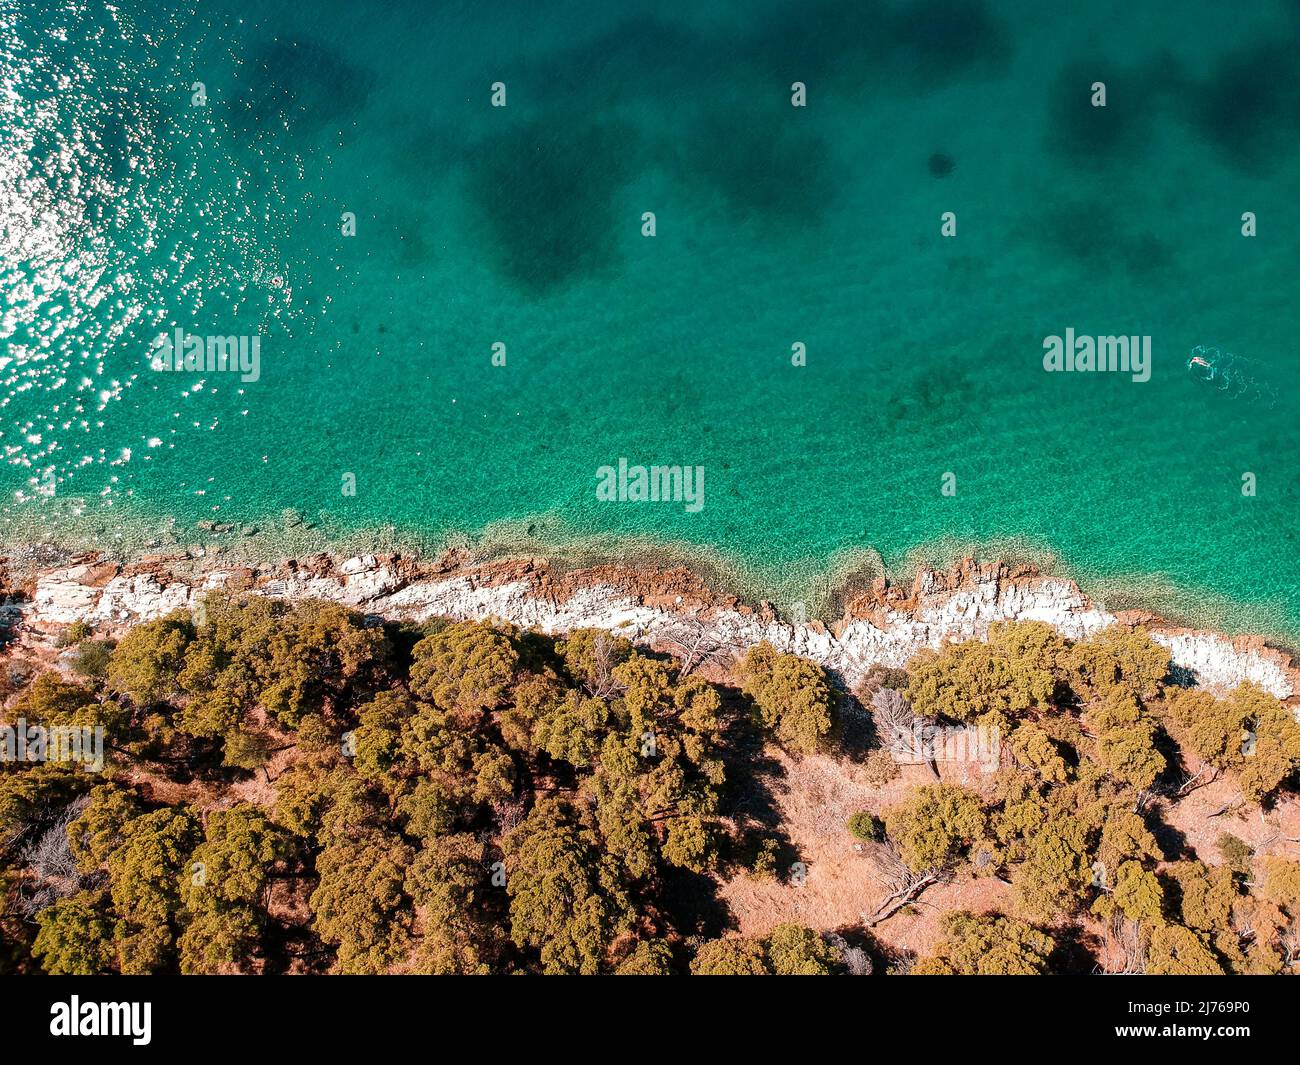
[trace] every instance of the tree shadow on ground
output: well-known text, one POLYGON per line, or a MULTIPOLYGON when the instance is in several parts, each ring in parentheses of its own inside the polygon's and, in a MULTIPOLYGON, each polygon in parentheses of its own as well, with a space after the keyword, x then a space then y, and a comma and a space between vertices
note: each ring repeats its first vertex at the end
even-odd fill
POLYGON ((1097 943, 1091 933, 1076 925, 1070 925, 1052 931, 1054 946, 1048 958, 1048 969, 1051 973, 1069 975, 1094 973, 1098 965, 1096 953, 1097 943))
POLYGON ((751 700, 734 689, 722 689, 724 729, 722 755, 726 771, 726 782, 721 796, 720 813, 735 823, 736 834, 723 849, 720 873, 724 878, 743 874, 784 880, 799 861, 799 854, 783 825, 779 797, 787 788, 785 767, 766 749, 766 738, 757 721, 751 700))

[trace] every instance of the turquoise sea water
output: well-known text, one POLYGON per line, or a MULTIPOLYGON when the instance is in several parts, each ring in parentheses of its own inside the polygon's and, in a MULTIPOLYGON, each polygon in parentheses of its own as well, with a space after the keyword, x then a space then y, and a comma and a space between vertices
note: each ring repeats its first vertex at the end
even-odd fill
POLYGON ((1300 3, 1121 2, 1081 5, 955 0, 792 4, 468 3, 60 3, 0 0, 0 446, 8 539, 85 528, 104 539, 173 519, 184 543, 200 519, 274 526, 290 506, 342 539, 384 526, 435 541, 450 534, 680 542, 729 563, 755 590, 798 599, 819 575, 870 558, 893 570, 982 544, 986 553, 1047 554, 1113 605, 1151 604, 1183 616, 1293 638, 1300 634, 1300 350, 1300 65, 1300 3), (151 371, 149 342, 178 326, 194 334, 261 336, 261 379, 151 371), (1151 336, 1152 377, 1043 372, 1043 338, 1065 332, 1151 336), (619 461, 704 466, 706 506, 598 502, 596 469, 619 461), (1259 388, 1220 393, 1187 369, 1198 344, 1232 352, 1259 388), (1089 105, 1093 82, 1106 82, 1107 107, 1089 105), (940 236, 942 212, 956 213, 957 236, 940 236), (794 81, 807 84, 807 107, 790 106, 794 81), (492 83, 506 84, 507 107, 491 107, 492 83), (1245 211, 1256 214, 1258 236, 1241 236, 1245 211), (792 344, 806 344, 807 366, 791 366, 792 344), (356 237, 341 235, 342 213, 356 214, 356 237), (656 213, 656 236, 641 236, 644 211, 656 213))

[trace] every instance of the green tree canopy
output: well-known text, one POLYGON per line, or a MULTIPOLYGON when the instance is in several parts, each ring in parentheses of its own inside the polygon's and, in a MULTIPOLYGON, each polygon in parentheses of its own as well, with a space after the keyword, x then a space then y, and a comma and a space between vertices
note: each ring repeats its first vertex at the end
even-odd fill
POLYGON ((1246 800, 1257 802, 1271 794, 1300 767, 1300 724, 1276 698, 1249 681, 1239 686, 1224 700, 1200 690, 1178 690, 1166 699, 1168 714, 1177 727, 1178 737, 1203 760, 1219 768, 1231 770, 1246 800))
POLYGON ((177 918, 181 906, 180 887, 182 876, 188 872, 187 861, 201 834, 198 820, 187 807, 165 808, 134 818, 122 827, 123 842, 107 855, 111 900, 119 920, 115 930, 119 970, 125 974, 161 972, 172 964, 177 918))
POLYGON ((165 617, 136 625, 119 641, 111 656, 107 672, 109 684, 115 689, 129 695, 133 701, 142 706, 166 700, 180 693, 179 674, 184 667, 186 651, 195 637, 195 629, 190 615, 184 611, 175 611, 165 617))
POLYGON ((543 971, 549 974, 594 974, 602 970, 613 938, 629 925, 630 906, 614 860, 604 852, 594 827, 579 809, 563 798, 547 797, 504 839, 512 937, 518 945, 538 950, 543 971))
POLYGON ((1165 759, 1156 746, 1156 725, 1143 711, 1127 687, 1117 684, 1108 689, 1098 702, 1087 711, 1086 720, 1096 737, 1100 762, 1115 778, 1140 790, 1150 788, 1166 767, 1165 759))
POLYGON ((773 973, 780 976, 801 975, 831 975, 839 963, 839 952, 825 942, 820 933, 795 923, 782 923, 774 928, 767 937, 766 944, 768 962, 773 973))
POLYGON ((1035 622, 990 625, 987 641, 974 640, 946 644, 937 651, 924 649, 909 661, 907 695, 915 714, 928 718, 941 717, 963 722, 973 722, 1008 731, 1012 722, 1030 707, 1045 707, 1053 700, 1057 686, 1055 662, 1065 643, 1050 626, 1035 622))
POLYGON ((96 975, 112 972, 115 955, 113 940, 114 923, 108 912, 107 901, 102 892, 82 891, 43 910, 37 917, 39 928, 32 947, 32 954, 39 959, 45 972, 56 975, 96 975))
POLYGON ((902 803, 885 812, 886 831, 907 866, 917 872, 950 866, 967 855, 972 844, 986 834, 987 816, 979 797, 974 793, 957 785, 941 783, 916 788, 902 803))
POLYGON ((716 976, 753 975, 771 975, 766 949, 761 941, 738 937, 730 937, 706 942, 699 946, 691 963, 691 975, 716 976))
POLYGON ((346 974, 366 974, 383 973, 409 950, 412 919, 411 901, 404 889, 406 874, 414 858, 413 850, 398 834, 371 826, 352 833, 331 834, 316 863, 320 882, 311 897, 315 928, 321 939, 337 948, 339 972, 346 974))
POLYGON ((179 940, 181 970, 186 973, 215 973, 231 966, 242 966, 254 952, 266 919, 261 898, 273 865, 288 855, 288 835, 269 821, 263 811, 244 802, 226 810, 213 810, 206 815, 203 841, 190 856, 190 874, 181 881, 185 928, 179 940))
POLYGON ((88 803, 76 820, 69 824, 67 831, 70 850, 83 874, 91 874, 106 866, 110 854, 125 841, 124 827, 142 813, 141 805, 134 791, 110 783, 95 787, 90 793, 88 803))
POLYGON ((792 752, 810 754, 824 748, 835 723, 836 698, 823 668, 815 662, 795 655, 778 653, 769 643, 763 642, 750 648, 736 670, 742 687, 755 703, 761 725, 771 731, 777 742, 792 752))
POLYGON ((1148 947, 1146 972, 1150 975, 1221 975, 1225 970, 1200 935, 1189 929, 1176 924, 1159 924, 1152 930, 1148 947))
POLYGON ((1131 630, 1119 625, 1111 625, 1072 646, 1060 659, 1071 687, 1084 699, 1106 696, 1117 687, 1138 698, 1144 699, 1156 695, 1169 670, 1170 658, 1169 651, 1152 640, 1145 630, 1139 627, 1131 630))
POLYGON ((429 838, 407 875, 406 890, 423 912, 424 937, 417 950, 415 966, 418 972, 433 975, 472 975, 490 972, 492 960, 503 950, 498 922, 487 912, 490 866, 487 848, 481 838, 469 833, 429 838))
POLYGON ((1054 945, 1050 937, 1021 921, 994 914, 977 915, 959 911, 946 914, 942 923, 944 938, 932 955, 917 962, 910 972, 915 975, 1042 975, 1048 971, 1048 960, 1054 945))
POLYGON ((77 683, 63 680, 58 673, 51 671, 40 674, 15 702, 12 715, 25 719, 29 725, 38 724, 46 728, 87 728, 102 727, 107 734, 106 742, 120 738, 130 720, 130 712, 112 700, 99 701, 93 690, 77 683))
POLYGON ((474 727, 483 713, 500 707, 516 677, 520 659, 510 640, 487 623, 459 622, 424 638, 414 648, 410 679, 411 689, 418 698, 432 704, 458 722, 474 727))

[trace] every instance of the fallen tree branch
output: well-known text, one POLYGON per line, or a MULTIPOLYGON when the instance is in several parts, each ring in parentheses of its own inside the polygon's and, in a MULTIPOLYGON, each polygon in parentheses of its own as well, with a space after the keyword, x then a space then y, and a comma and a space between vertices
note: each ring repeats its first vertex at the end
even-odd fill
POLYGON ((1219 770, 1215 766, 1205 765, 1198 772, 1186 780, 1176 792, 1176 797, 1180 798, 1199 787, 1206 786, 1219 778, 1219 770), (1201 778, 1209 772, 1210 776, 1205 780, 1198 784, 1201 778))
POLYGON ((910 879, 907 883, 884 900, 871 917, 865 922, 868 927, 873 927, 887 919, 900 909, 912 902, 928 887, 941 881, 944 877, 943 870, 932 870, 927 873, 910 879))

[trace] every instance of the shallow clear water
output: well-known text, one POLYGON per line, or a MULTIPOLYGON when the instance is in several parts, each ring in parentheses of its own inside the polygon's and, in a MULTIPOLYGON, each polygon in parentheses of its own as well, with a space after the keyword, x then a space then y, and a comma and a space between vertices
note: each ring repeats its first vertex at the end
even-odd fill
POLYGON ((1297 298, 1300 167, 1300 5, 1113 3, 1050 13, 1037 3, 932 2, 781 4, 391 4, 360 17, 352 5, 197 3, 177 15, 156 3, 48 5, 0 0, 1 475, 10 530, 88 525, 105 539, 173 517, 185 543, 200 519, 274 525, 289 506, 342 536, 386 525, 428 537, 531 529, 540 539, 645 537, 703 547, 789 599, 830 568, 877 554, 888 568, 966 548, 1050 554, 1114 606, 1144 603, 1236 628, 1300 635, 1297 298), (177 326, 197 335, 260 335, 260 378, 151 371, 150 341, 177 326), (598 502, 596 469, 619 461, 704 466, 706 505, 598 502), (1151 376, 1043 372, 1043 339, 1065 333, 1151 336, 1151 376), (1235 354, 1260 387, 1220 392, 1187 367, 1198 344, 1235 354), (1092 82, 1107 83, 1107 107, 1089 106, 1092 82), (807 84, 807 107, 790 106, 792 82, 807 84), (942 212, 956 213, 957 236, 940 236, 942 212), (489 105, 496 81, 506 83, 507 107, 489 105), (1257 215, 1258 236, 1241 236, 1245 211, 1257 215), (342 212, 356 214, 356 237, 341 234, 342 212), (656 236, 641 236, 644 211, 656 213, 656 236), (792 344, 806 345, 807 366, 791 366, 792 344))

